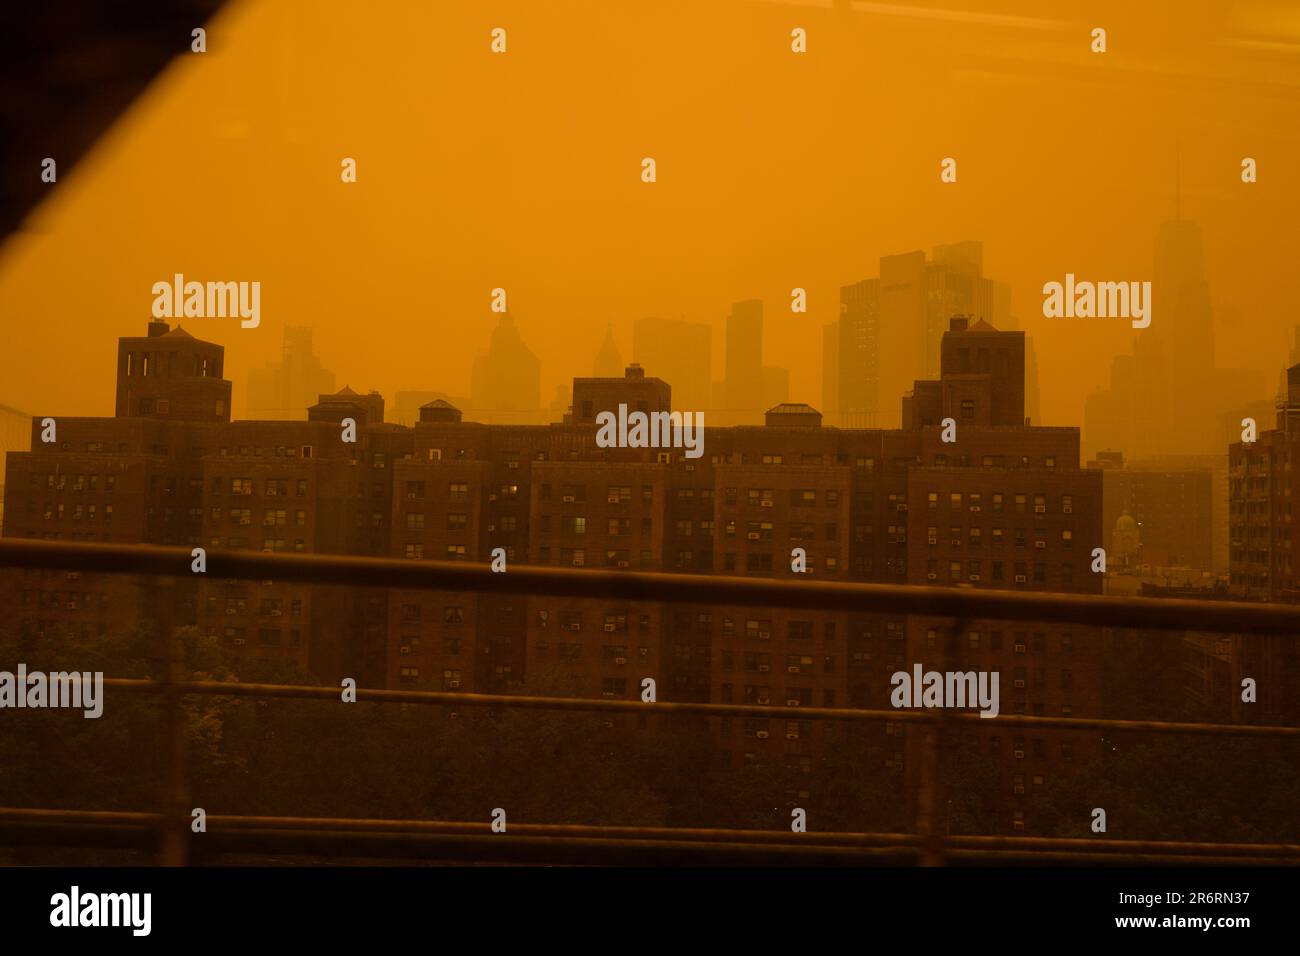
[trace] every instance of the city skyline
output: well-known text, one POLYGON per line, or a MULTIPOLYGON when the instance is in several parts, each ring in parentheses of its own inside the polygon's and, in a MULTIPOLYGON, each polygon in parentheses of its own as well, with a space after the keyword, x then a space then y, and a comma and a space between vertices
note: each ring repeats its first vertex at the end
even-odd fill
MULTIPOLYGON (((1290 336, 1285 225, 1300 215, 1282 174, 1299 155, 1293 135, 1271 119, 1291 73, 1282 61, 1261 65, 1218 37, 1251 35, 1246 22, 1218 23, 1204 11, 1179 17, 1186 51, 1167 49, 1158 13, 1102 4, 1126 42, 1098 57, 1056 20, 952 27, 933 50, 910 42, 924 25, 900 16, 852 15, 841 25, 827 9, 724 2, 703 11, 684 37, 669 11, 646 11, 638 29, 590 43, 592 23, 562 3, 548 20, 522 7, 512 13, 532 39, 490 70, 461 50, 428 70, 472 77, 465 101, 439 107, 465 147, 448 153, 430 132, 404 122, 363 71, 322 97, 316 73, 345 39, 253 4, 233 7, 211 28, 222 41, 200 62, 180 58, 0 250, 0 313, 19 319, 0 363, 1 403, 106 412, 103 372, 81 350, 59 349, 58 336, 112 344, 111 324, 147 315, 150 284, 179 272, 200 279, 261 280, 264 318, 256 330, 211 319, 187 330, 230 347, 234 381, 278 358, 285 325, 312 325, 317 351, 356 387, 471 394, 470 363, 492 335, 491 290, 500 287, 543 365, 542 405, 574 376, 584 374, 609 323, 626 351, 634 322, 648 315, 705 323, 712 329, 712 377, 724 377, 725 316, 731 302, 757 298, 765 302, 764 351, 790 370, 790 397, 820 402, 822 327, 838 317, 840 287, 873 274, 879 258, 976 237, 984 243, 984 273, 1010 286, 1010 311, 1034 341, 1042 379, 1041 421, 1081 422, 1088 393, 1107 384, 1112 364, 1142 335, 1122 322, 1044 319, 1041 286, 1064 275, 1151 278, 1153 236, 1174 215, 1201 223, 1220 367, 1254 369, 1272 382, 1279 371, 1272 357, 1290 336), (1033 119, 1066 95, 1080 115, 1103 116, 1135 137, 1124 149, 1033 119), (606 120, 565 139, 538 121, 553 100, 606 120), (915 130, 882 150, 875 134, 837 120, 848 88, 859 90, 873 130, 915 130), (566 70, 535 76, 536 46, 570 34, 581 39, 566 70), (204 233, 167 240, 147 226, 154 209, 186 209, 204 233), (789 19, 797 14, 819 42, 803 60, 788 54, 789 19), (654 108, 632 121, 612 105, 628 95, 647 95, 654 108), (63 363, 71 383, 54 388, 29 355, 63 363), (340 156, 359 161, 355 196, 337 183, 340 156), (643 155, 659 159, 659 181, 649 187, 635 174, 643 155), (373 328, 410 347, 391 355, 360 331, 373 328), (995 53, 1007 43, 1030 44, 1028 58, 1008 63, 995 53), (249 236, 240 224, 263 209, 276 213, 249 236), (789 312, 791 289, 807 290, 808 313, 789 312), (1241 182, 1242 157, 1259 160, 1258 182, 1241 182), (940 160, 957 159, 957 182, 940 183, 940 160), (583 93, 582 75, 606 75, 602 89, 583 93), (530 71, 530 89, 518 93, 514 70, 530 71), (701 105, 710 101, 731 118, 719 123, 701 105), (80 261, 78 282, 63 281, 68 262, 80 261), (268 70, 286 52, 297 70, 268 70), (160 167, 149 159, 166 150, 176 160, 160 167), (689 83, 665 66, 687 63, 689 83), (843 57, 841 43, 872 55, 843 57), (742 70, 753 85, 727 82, 742 70)), ((435 25, 418 9, 396 14, 412 35, 479 27, 467 12, 435 25)), ((376 69, 420 89, 430 80, 400 61, 376 69)), ((375 39, 376 23, 362 22, 357 43, 375 39)))
MULTIPOLYGON (((32 91, 0 118, 11 135, 0 159, 0 608, 0 861, 26 885, 14 924, 77 925, 78 899, 109 905, 83 865, 346 868, 403 862, 406 891, 457 905, 461 872, 514 923, 543 895, 500 894, 498 864, 523 864, 562 882, 589 866, 743 865, 771 885, 700 897, 706 916, 800 893, 800 866, 847 865, 850 882, 892 863, 952 867, 946 898, 979 930, 1081 927, 1151 905, 1127 883, 1140 868, 1300 861, 1300 564, 1293 555, 1300 482, 1300 333, 1291 280, 1300 131, 1300 11, 1286 0, 746 0, 350 5, 331 0, 189 0, 136 11, 58 0, 81 12, 0 14, 24 52, 0 70, 32 91), (1074 889, 1041 876, 1074 865, 1133 868, 1074 889)), ((143 936, 207 906, 178 869, 167 893, 121 894, 143 936)), ((1194 924, 1241 925, 1250 880, 1178 889, 1194 924)), ((592 904, 620 914, 641 888, 592 904)))

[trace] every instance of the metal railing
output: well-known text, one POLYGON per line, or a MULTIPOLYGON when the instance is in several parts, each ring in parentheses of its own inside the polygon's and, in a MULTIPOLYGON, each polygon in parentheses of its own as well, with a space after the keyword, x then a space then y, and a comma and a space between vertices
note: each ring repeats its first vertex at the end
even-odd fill
MULTIPOLYGON (((797 707, 452 693, 359 688, 357 702, 604 712, 783 718, 814 721, 914 723, 923 729, 923 754, 914 833, 791 833, 748 830, 510 824, 509 833, 492 833, 489 823, 210 815, 203 841, 192 841, 186 769, 187 743, 179 709, 183 695, 339 700, 338 687, 183 680, 170 633, 160 633, 166 665, 159 679, 105 679, 105 689, 160 696, 170 740, 162 813, 0 808, 0 835, 13 844, 61 841, 77 845, 159 850, 160 862, 179 866, 197 852, 300 853, 357 857, 554 862, 723 862, 825 864, 899 860, 933 865, 951 861, 1106 861, 1116 863, 1300 863, 1300 845, 1208 842, 946 835, 935 825, 937 761, 944 728, 982 722, 979 714, 824 707, 797 707)), ((792 608, 953 618, 952 636, 974 619, 1066 622, 1086 626, 1251 634, 1300 633, 1300 606, 1131 598, 815 581, 803 581, 517 566, 504 573, 465 563, 316 555, 213 551, 206 554, 207 578, 282 581, 420 590, 463 591, 792 608)), ((190 549, 0 539, 0 566, 185 578, 194 574, 190 549)), ((1164 734, 1300 737, 1300 727, 1001 714, 999 725, 1036 729, 1142 731, 1164 734)))

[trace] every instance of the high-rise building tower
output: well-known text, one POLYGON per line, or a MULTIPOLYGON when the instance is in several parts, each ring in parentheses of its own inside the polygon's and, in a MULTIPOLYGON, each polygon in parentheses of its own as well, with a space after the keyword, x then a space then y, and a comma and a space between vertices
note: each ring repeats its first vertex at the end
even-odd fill
POLYGON ((763 372, 762 353, 763 331, 763 308, 761 300, 747 300, 734 303, 726 323, 726 341, 723 414, 725 422, 745 424, 762 422, 763 411, 763 372))
POLYGON ((471 399, 476 419, 487 421, 507 421, 519 415, 536 415, 540 408, 540 388, 541 362, 523 341, 511 315, 504 313, 492 333, 488 350, 474 359, 471 380, 471 399))
POLYGON ((838 379, 837 396, 840 422, 843 427, 858 428, 876 426, 881 391, 880 374, 880 279, 867 279, 841 288, 840 293, 840 315, 837 339, 838 357, 836 372, 838 379))
POLYGON ((334 373, 324 368, 313 351, 311 328, 285 326, 281 361, 249 372, 246 417, 255 420, 301 420, 306 417, 306 411, 318 395, 332 392, 336 386, 334 373))
POLYGON ((607 378, 618 377, 622 374, 624 366, 622 359, 613 338, 612 325, 607 325, 606 335, 593 363, 593 376, 599 378, 607 378))

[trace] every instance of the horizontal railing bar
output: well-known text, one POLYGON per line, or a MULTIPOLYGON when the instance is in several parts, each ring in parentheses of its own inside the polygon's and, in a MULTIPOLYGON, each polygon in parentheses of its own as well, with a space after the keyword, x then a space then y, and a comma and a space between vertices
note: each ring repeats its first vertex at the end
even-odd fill
MULTIPOLYGON (((210 814, 205 818, 209 834, 224 830, 273 831, 307 831, 320 838, 361 834, 481 836, 490 840, 541 839, 560 841, 596 840, 630 846, 653 842, 708 842, 721 845, 754 844, 794 847, 804 844, 845 848, 868 847, 916 848, 924 841, 918 834, 891 832, 792 832, 742 829, 510 823, 507 833, 492 833, 490 821, 454 821, 313 817, 284 817, 210 814)), ((1221 843, 1209 841, 1185 841, 985 835, 951 835, 946 838, 950 849, 974 853, 1056 852, 1094 855, 1105 853, 1176 855, 1215 854, 1234 857, 1300 857, 1300 843, 1221 843)), ((0 806, 0 823, 41 825, 49 823, 135 827, 157 825, 159 814, 117 811, 84 811, 0 806)))
MULTIPOLYGON (((927 723, 940 719, 936 712, 910 709, 876 710, 845 708, 801 707, 666 701, 646 702, 626 700, 416 691, 357 688, 356 702, 487 707, 649 714, 656 713, 865 722, 889 721, 927 723)), ((945 714, 944 719, 997 727, 1012 726, 1034 729, 1103 730, 1204 735, 1300 737, 1300 727, 1068 717, 1043 717, 1003 713, 995 718, 984 718, 975 712, 945 714)), ((181 693, 222 696, 341 700, 341 687, 210 681, 179 681, 174 686, 181 693)), ((145 694, 163 693, 169 685, 155 680, 112 678, 104 679, 105 688, 145 694)))
MULTIPOLYGON (((636 601, 746 606, 978 619, 1039 621, 1160 630, 1235 633, 1300 633, 1300 606, 1230 601, 1141 598, 849 582, 805 581, 653 572, 585 570, 516 564, 504 573, 493 573, 487 564, 331 555, 214 550, 206 553, 208 579, 272 580, 365 587, 605 598, 636 601)), ((122 545, 0 538, 0 566, 9 566, 181 577, 193 577, 191 549, 143 545, 122 545)))

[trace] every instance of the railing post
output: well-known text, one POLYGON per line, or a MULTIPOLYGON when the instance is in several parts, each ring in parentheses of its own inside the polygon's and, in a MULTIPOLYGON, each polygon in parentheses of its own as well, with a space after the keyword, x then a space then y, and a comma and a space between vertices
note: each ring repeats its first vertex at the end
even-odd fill
MULTIPOLYGON (((941 755, 951 727, 946 706, 940 706, 937 714, 923 724, 917 800, 916 831, 920 839, 919 864, 925 866, 945 866, 947 835, 947 822, 941 826, 938 819, 940 806, 944 804, 946 791, 941 766, 941 755)), ((934 669, 944 674, 953 667, 960 655, 960 641, 967 624, 966 618, 953 619, 950 627, 940 629, 941 637, 937 644, 938 660, 934 662, 934 669)))
POLYGON ((185 866, 188 862, 188 829, 190 816, 188 774, 188 743, 186 722, 177 685, 183 678, 183 659, 172 626, 172 607, 175 596, 171 578, 155 578, 151 583, 157 598, 157 649, 156 678, 164 685, 159 700, 159 723, 162 730, 162 785, 159 827, 159 864, 165 866, 185 866))

